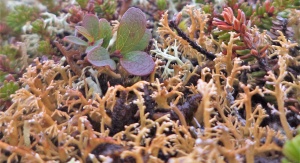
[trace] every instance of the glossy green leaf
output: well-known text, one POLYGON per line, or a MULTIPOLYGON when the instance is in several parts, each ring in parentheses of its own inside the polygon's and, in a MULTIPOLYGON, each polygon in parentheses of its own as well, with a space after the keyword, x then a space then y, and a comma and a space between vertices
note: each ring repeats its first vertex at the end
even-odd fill
POLYGON ((99 67, 105 66, 109 66, 112 70, 115 70, 116 68, 116 64, 111 58, 110 60, 110 55, 107 50, 100 45, 90 50, 87 54, 87 60, 93 65, 99 67))
POLYGON ((100 19, 99 22, 100 33, 98 34, 100 34, 100 38, 103 38, 103 42, 102 46, 106 48, 108 46, 109 42, 112 37, 112 30, 109 22, 105 19, 100 19))
POLYGON ((151 56, 144 52, 140 51, 132 51, 122 56, 124 57, 120 59, 120 63, 124 69, 130 73, 131 74, 141 76, 149 75, 154 69, 155 65, 154 61, 153 61, 151 56))
POLYGON ((88 40, 89 43, 94 42, 95 39, 94 38, 88 31, 87 29, 81 26, 75 26, 75 29, 88 40))
POLYGON ((130 7, 124 14, 121 19, 117 33, 116 48, 116 49, 121 51, 122 54, 125 54, 133 50, 133 48, 137 45, 144 35, 146 28, 146 19, 145 15, 139 8, 130 7))
POLYGON ((236 53, 240 55, 245 55, 250 53, 252 51, 249 49, 246 49, 242 50, 236 50, 236 53))
POLYGON ((143 37, 142 38, 138 44, 136 44, 136 46, 131 50, 134 51, 143 51, 149 44, 149 40, 150 40, 152 35, 151 34, 150 30, 148 29, 146 29, 146 30, 143 37))
POLYGON ((230 38, 230 34, 229 33, 225 33, 223 34, 218 36, 218 39, 225 40, 229 40, 230 38))
POLYGON ((88 14, 83 18, 82 25, 94 38, 96 40, 100 39, 100 35, 99 20, 97 16, 93 14, 88 14))
POLYGON ((299 162, 300 160, 300 154, 299 156, 300 150, 300 135, 297 135, 297 136, 290 140, 285 143, 283 147, 283 153, 288 159, 289 160, 295 162, 299 162))
POLYGON ((77 37, 73 36, 67 36, 63 38, 63 40, 70 43, 75 43, 73 44, 84 46, 88 46, 88 43, 85 41, 77 37))

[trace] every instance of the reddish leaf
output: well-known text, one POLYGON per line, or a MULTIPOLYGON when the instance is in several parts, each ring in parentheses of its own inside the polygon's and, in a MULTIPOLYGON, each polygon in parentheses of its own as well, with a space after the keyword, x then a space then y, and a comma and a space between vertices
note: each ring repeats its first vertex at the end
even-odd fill
POLYGON ((120 59, 120 63, 124 69, 128 71, 131 74, 141 76, 149 75, 154 69, 155 65, 154 61, 153 61, 151 56, 144 52, 140 51, 132 51, 122 56, 124 57, 120 59))
POLYGON ((63 40, 71 43, 78 44, 76 45, 88 46, 88 43, 83 40, 80 39, 80 38, 73 36, 67 36, 63 38, 63 40))
POLYGON ((104 66, 108 66, 113 70, 117 69, 116 68, 116 64, 111 58, 110 60, 110 56, 107 50, 100 45, 90 50, 87 54, 87 59, 89 62, 95 66, 100 67, 104 66))
POLYGON ((85 52, 87 53, 96 47, 101 46, 102 46, 103 40, 104 39, 101 39, 97 41, 93 44, 95 45, 89 46, 87 47, 85 52))

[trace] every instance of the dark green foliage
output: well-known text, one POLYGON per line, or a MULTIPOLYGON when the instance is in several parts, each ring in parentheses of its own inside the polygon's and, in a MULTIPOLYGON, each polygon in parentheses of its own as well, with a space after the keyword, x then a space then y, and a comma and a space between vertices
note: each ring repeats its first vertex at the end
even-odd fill
POLYGON ((39 12, 38 8, 34 7, 32 7, 24 5, 19 5, 21 6, 16 6, 13 12, 12 10, 6 18, 7 23, 10 28, 15 32, 21 32, 22 28, 26 23, 26 22, 31 21, 33 21, 38 18, 39 12))
POLYGON ((95 9, 94 9, 98 16, 99 14, 99 17, 103 17, 109 20, 113 18, 114 15, 117 8, 117 1, 115 0, 103 0, 101 5, 96 3, 95 5, 95 9))
POLYGON ((58 1, 54 0, 39 0, 41 3, 47 7, 48 12, 55 13, 58 11, 59 7, 56 5, 59 5, 55 3, 58 1))
POLYGON ((16 59, 14 58, 17 57, 18 51, 16 48, 13 48, 8 45, 3 45, 5 46, 0 46, 0 54, 5 55, 8 59, 12 60, 16 59))
POLYGON ((253 10, 252 6, 248 5, 249 4, 245 2, 246 3, 242 3, 240 6, 240 8, 245 14, 246 18, 250 18, 252 15, 253 14, 253 10))
POLYGON ((159 10, 163 10, 167 9, 167 0, 156 0, 156 4, 159 10))
POLYGON ((292 8, 299 9, 300 5, 300 0, 274 0, 273 3, 273 4, 276 8, 277 9, 281 11, 286 10, 284 9, 292 8))
POLYGON ((79 4, 82 9, 85 9, 89 1, 90 0, 76 0, 78 4, 79 4))
POLYGON ((19 89, 19 85, 15 82, 13 81, 9 81, 11 82, 4 81, 3 85, 0 88, 0 99, 1 101, 5 101, 10 99, 10 95, 14 93, 15 93, 15 91, 19 89))
POLYGON ((39 40, 38 52, 42 53, 43 54, 51 54, 53 50, 52 47, 49 42, 45 40, 41 40, 40 42, 39 40))
POLYGON ((39 19, 35 20, 35 21, 31 23, 32 27, 32 32, 35 33, 42 35, 46 33, 46 31, 44 27, 44 23, 42 19, 39 19))

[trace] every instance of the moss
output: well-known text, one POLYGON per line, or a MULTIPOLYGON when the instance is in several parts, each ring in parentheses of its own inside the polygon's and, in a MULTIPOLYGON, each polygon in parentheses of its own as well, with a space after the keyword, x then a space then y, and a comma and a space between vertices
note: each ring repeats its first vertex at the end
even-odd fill
POLYGON ((19 5, 14 8, 14 10, 9 13, 6 18, 6 21, 9 27, 15 32, 20 33, 22 29, 23 26, 28 22, 33 21, 36 19, 37 19, 39 12, 38 8, 37 8, 33 6, 32 7, 25 5, 19 5))

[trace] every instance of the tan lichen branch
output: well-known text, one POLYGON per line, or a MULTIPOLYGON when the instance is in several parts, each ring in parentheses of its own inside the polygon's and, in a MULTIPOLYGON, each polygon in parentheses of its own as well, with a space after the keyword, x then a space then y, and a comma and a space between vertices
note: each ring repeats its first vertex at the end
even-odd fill
POLYGON ((171 108, 177 115, 178 116, 181 123, 185 128, 188 128, 187 123, 183 114, 178 108, 176 105, 178 103, 180 96, 178 96, 174 102, 174 103, 171 104, 171 108))
POLYGON ((196 9, 195 6, 189 5, 188 5, 185 10, 188 14, 190 18, 191 22, 191 24, 189 28, 188 26, 189 37, 194 39, 197 34, 195 33, 199 31, 199 36, 197 40, 197 43, 203 47, 204 47, 208 46, 205 43, 206 38, 205 35, 205 30, 207 23, 209 19, 208 18, 209 14, 205 14, 201 9, 201 8, 196 9))
POLYGON ((233 88, 233 84, 235 80, 237 75, 240 74, 241 71, 246 69, 250 69, 250 66, 241 66, 242 62, 240 58, 234 58, 234 62, 231 72, 227 78, 226 83, 226 87, 228 87, 232 89, 233 88))
POLYGON ((211 127, 210 118, 211 120, 211 113, 213 109, 211 103, 211 97, 215 95, 216 93, 216 88, 213 80, 212 79, 207 83, 201 79, 199 79, 198 82, 197 86, 197 90, 203 95, 201 104, 199 106, 195 114, 195 116, 199 123, 200 122, 204 121, 204 127, 207 129, 211 127), (203 117, 203 121, 202 119, 203 117))
POLYGON ((157 104, 157 108, 170 109, 169 101, 168 103, 169 98, 174 97, 176 95, 181 97, 184 94, 178 90, 181 86, 182 83, 178 83, 176 86, 172 87, 172 89, 170 92, 169 90, 166 85, 165 87, 164 84, 159 82, 159 79, 157 78, 155 83, 150 84, 155 87, 157 91, 153 92, 153 94, 151 96, 155 101, 157 104))
POLYGON ((242 108, 245 104, 246 118, 245 117, 246 121, 245 127, 243 131, 245 135, 248 135, 249 133, 249 128, 250 128, 252 123, 251 118, 252 116, 253 118, 252 106, 252 102, 251 100, 253 95, 258 94, 259 94, 262 96, 263 96, 262 91, 257 85, 254 90, 250 91, 251 86, 249 85, 247 85, 247 86, 241 83, 240 84, 241 88, 243 89, 244 93, 240 93, 238 99, 233 102, 235 103, 231 106, 232 108, 237 106, 238 108, 242 108))
POLYGON ((111 127, 112 121, 112 120, 107 114, 105 110, 105 103, 107 100, 107 96, 102 97, 104 98, 99 98, 101 97, 97 94, 96 93, 96 98, 98 102, 98 106, 96 110, 97 111, 99 112, 102 118, 101 117, 101 122, 100 131, 103 133, 105 130, 105 126, 103 125, 107 125, 107 126, 111 127))
POLYGON ((241 38, 237 37, 235 37, 236 33, 234 32, 228 32, 230 35, 230 39, 227 45, 225 45, 224 41, 221 46, 223 48, 225 48, 227 53, 226 54, 224 57, 223 62, 225 62, 226 66, 226 70, 229 76, 231 74, 233 66, 232 62, 233 52, 233 48, 236 44, 233 43, 241 38))
POLYGON ((268 84, 272 84, 274 87, 274 91, 266 88, 264 88, 264 94, 270 94, 274 96, 276 98, 278 110, 281 124, 288 138, 289 139, 293 138, 292 130, 291 129, 287 120, 286 116, 285 105, 284 107, 285 102, 284 101, 286 98, 287 92, 286 94, 287 88, 283 85, 282 81, 284 81, 284 78, 287 74, 286 68, 287 68, 286 60, 288 60, 286 58, 279 56, 279 62, 278 60, 279 69, 279 73, 277 79, 274 74, 274 73, 270 71, 268 72, 268 76, 266 76, 264 77, 270 81, 266 83, 268 84))
POLYGON ((269 58, 273 57, 275 55, 281 56, 287 58, 288 63, 286 64, 288 64, 292 61, 294 57, 290 56, 289 54, 289 50, 299 45, 297 44, 299 43, 293 43, 287 39, 281 31, 277 30, 277 31, 279 34, 278 39, 272 41, 277 42, 281 45, 280 46, 274 45, 271 46, 274 47, 276 49, 274 53, 269 56, 269 58))
POLYGON ((10 145, 1 141, 0 142, 0 148, 1 148, 13 153, 18 153, 16 154, 20 155, 24 157, 27 157, 31 159, 36 161, 37 162, 42 163, 44 162, 39 155, 39 154, 36 153, 29 149, 24 149, 19 147, 13 146, 10 145))

